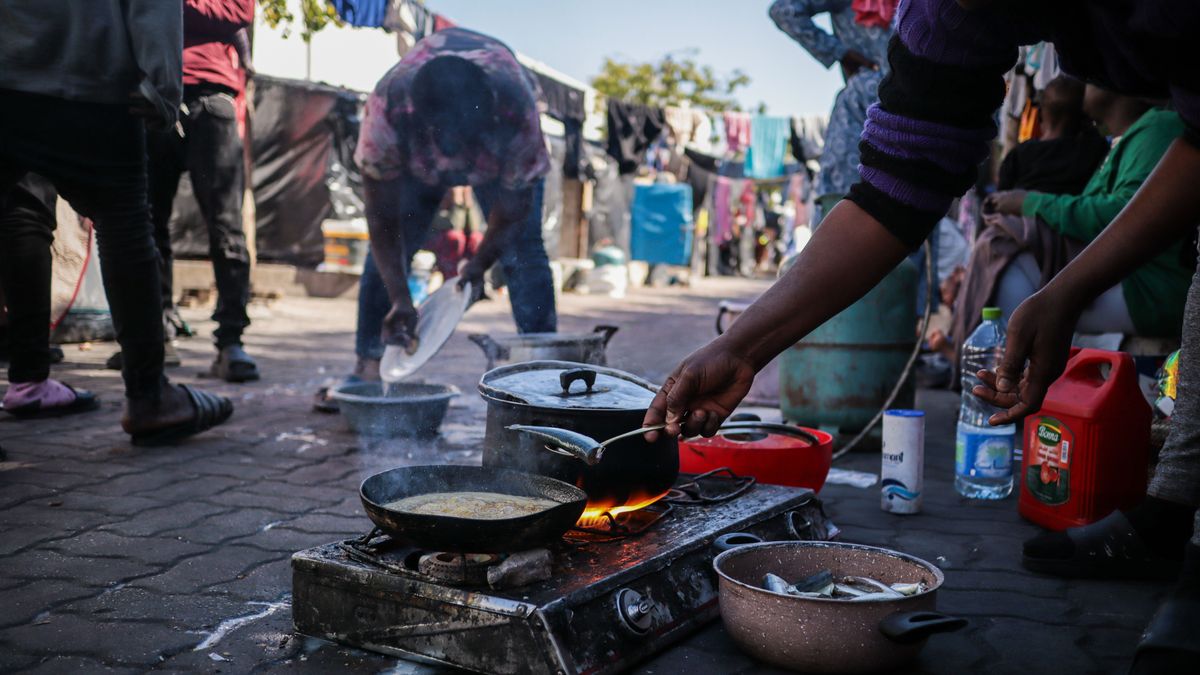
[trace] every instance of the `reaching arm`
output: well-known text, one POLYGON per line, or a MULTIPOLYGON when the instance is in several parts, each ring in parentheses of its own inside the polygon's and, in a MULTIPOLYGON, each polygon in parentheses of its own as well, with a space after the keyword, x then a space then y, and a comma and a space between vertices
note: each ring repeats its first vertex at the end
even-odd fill
POLYGON ((510 237, 513 226, 525 220, 534 206, 534 188, 507 189, 496 187, 493 192, 493 198, 487 220, 487 229, 474 256, 463 271, 459 284, 469 282, 473 284, 473 292, 482 292, 482 276, 498 259, 501 251, 510 237))
POLYGON ((393 305, 393 309, 385 320, 384 332, 385 341, 391 344, 409 345, 415 330, 417 315, 413 305, 407 279, 409 254, 406 249, 399 195, 403 189, 401 178, 383 182, 364 176, 364 200, 372 253, 393 305))
POLYGON ((823 30, 814 23, 813 17, 822 13, 840 11, 844 9, 850 4, 849 0, 776 0, 769 9, 769 15, 778 28, 801 45, 815 59, 827 68, 840 61, 846 54, 847 48, 836 36, 823 30))
POLYGON ((1195 189, 1196 176, 1200 176, 1200 149, 1185 140, 1176 140, 1146 181, 1112 223, 1077 257, 1044 288, 1021 305, 1010 320, 1006 353, 994 373, 979 373, 986 385, 976 387, 975 394, 1007 410, 992 417, 992 425, 1008 424, 1038 410, 1049 386, 1063 371, 1076 321, 1083 309, 1097 297, 1177 241, 1200 221, 1200 192, 1195 189))

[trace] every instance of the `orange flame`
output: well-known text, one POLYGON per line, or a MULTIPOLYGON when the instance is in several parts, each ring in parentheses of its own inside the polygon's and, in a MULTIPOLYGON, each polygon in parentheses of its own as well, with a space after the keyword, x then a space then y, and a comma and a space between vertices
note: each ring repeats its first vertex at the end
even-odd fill
POLYGON ((650 496, 635 494, 623 504, 617 504, 611 501, 590 502, 577 523, 581 527, 602 527, 609 524, 605 514, 616 517, 621 514, 642 509, 658 501, 668 494, 664 491, 658 495, 650 496))

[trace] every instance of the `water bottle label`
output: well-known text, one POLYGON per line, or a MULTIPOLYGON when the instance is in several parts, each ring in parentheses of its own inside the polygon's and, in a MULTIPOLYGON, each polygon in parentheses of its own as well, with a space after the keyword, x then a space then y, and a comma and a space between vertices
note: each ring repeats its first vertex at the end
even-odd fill
POLYGON ((1027 423, 1032 431, 1029 438, 1026 465, 1024 470, 1026 487, 1035 498, 1048 505, 1061 505, 1070 499, 1070 463, 1074 442, 1074 434, 1063 422, 1051 417, 1043 416, 1031 418, 1027 423))
POLYGON ((1001 479, 1011 477, 1012 471, 1013 434, 999 435, 966 431, 960 426, 957 434, 956 451, 956 470, 959 475, 970 478, 1001 479))

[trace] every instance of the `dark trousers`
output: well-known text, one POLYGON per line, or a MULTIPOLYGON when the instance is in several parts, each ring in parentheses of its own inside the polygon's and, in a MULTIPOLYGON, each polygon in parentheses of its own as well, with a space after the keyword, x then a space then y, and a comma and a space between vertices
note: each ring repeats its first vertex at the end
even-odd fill
POLYGON ((234 99, 226 93, 188 89, 183 100, 188 111, 181 115, 182 138, 176 130, 151 134, 148 140, 149 168, 149 189, 155 241, 161 258, 162 308, 170 311, 174 302, 171 244, 169 226, 173 203, 182 173, 188 171, 199 210, 208 228, 210 252, 218 293, 217 307, 212 318, 219 324, 214 335, 218 348, 240 343, 243 331, 250 322, 246 312, 250 291, 250 263, 242 221, 242 203, 245 183, 242 140, 238 133, 234 99))
POLYGON ((56 191, 48 181, 34 174, 27 174, 9 193, 5 207, 0 212, 0 288, 3 292, 9 321, 9 341, 10 361, 8 377, 10 383, 40 382, 48 378, 50 370, 49 333, 51 294, 51 247, 54 235, 56 191))
POLYGON ((122 349, 126 395, 131 398, 157 398, 163 378, 163 332, 158 257, 153 238, 146 189, 145 125, 129 113, 127 106, 79 102, 0 89, 0 212, 4 211, 10 191, 27 172, 37 173, 49 180, 76 211, 94 220, 102 275, 118 341, 122 349))

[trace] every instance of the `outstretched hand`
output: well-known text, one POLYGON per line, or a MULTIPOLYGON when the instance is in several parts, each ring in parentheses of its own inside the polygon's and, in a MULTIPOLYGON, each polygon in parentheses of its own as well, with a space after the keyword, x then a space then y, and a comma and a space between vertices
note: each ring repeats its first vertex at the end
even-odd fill
POLYGON ((411 301, 394 303, 384 320, 383 327, 383 339, 386 344, 400 346, 410 353, 414 352, 418 345, 416 330, 419 316, 411 301))
POLYGON ((485 282, 484 278, 487 268, 477 256, 467 262, 459 271, 459 277, 457 281, 457 286, 461 291, 469 282, 472 303, 476 302, 483 297, 485 290, 485 282))
MULTIPOLYGON (((718 338, 684 359, 668 377, 653 400, 644 418, 643 427, 666 423, 665 433, 671 436, 713 436, 749 391, 757 371, 749 361, 727 349, 725 340, 718 338)), ((651 432, 645 437, 651 442, 657 439, 659 432, 651 432)))
POLYGON ((994 372, 983 370, 976 373, 984 384, 975 386, 972 393, 992 405, 1006 409, 993 415, 989 420, 990 424, 997 426, 1013 423, 1040 409, 1048 388, 1063 372, 1070 350, 1071 339, 1081 310, 1042 291, 1032 296, 1018 307, 1009 323, 1006 350, 994 372))

